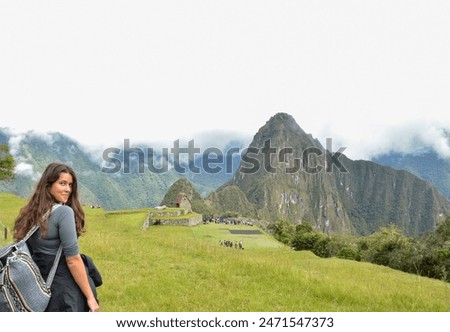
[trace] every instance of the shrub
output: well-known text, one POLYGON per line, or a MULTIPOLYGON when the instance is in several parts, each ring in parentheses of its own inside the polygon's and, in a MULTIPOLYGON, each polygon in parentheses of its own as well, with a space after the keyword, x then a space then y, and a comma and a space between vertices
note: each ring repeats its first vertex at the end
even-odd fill
POLYGON ((337 252, 336 257, 338 258, 351 260, 360 261, 361 259, 361 254, 359 250, 349 247, 343 247, 337 252))
POLYGON ((294 232, 294 225, 288 222, 280 220, 275 223, 272 223, 268 226, 269 230, 277 240, 287 245, 291 245, 292 240, 294 232))
POLYGON ((314 232, 297 232, 292 242, 292 247, 296 250, 310 250, 315 254, 320 257, 330 257, 329 243, 331 241, 329 237, 322 233, 314 232))

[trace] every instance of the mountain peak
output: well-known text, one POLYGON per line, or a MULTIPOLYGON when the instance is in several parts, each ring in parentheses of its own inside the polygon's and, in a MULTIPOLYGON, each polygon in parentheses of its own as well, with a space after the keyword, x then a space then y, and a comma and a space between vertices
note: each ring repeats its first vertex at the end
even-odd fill
POLYGON ((167 191, 160 205, 173 206, 174 203, 178 195, 182 193, 191 201, 192 209, 195 212, 203 214, 207 214, 209 213, 208 209, 205 204, 199 193, 195 189, 192 183, 187 179, 182 177, 174 182, 167 191))
POLYGON ((302 130, 295 120, 294 117, 289 114, 281 112, 274 115, 267 121, 265 126, 272 126, 270 127, 277 126, 285 126, 289 127, 294 130, 302 130))
POLYGON ((288 122, 286 121, 291 121, 295 122, 295 120, 292 115, 289 114, 284 112, 279 112, 272 116, 268 121, 268 122, 273 121, 283 121, 288 122))
POLYGON ((264 126, 260 128, 258 132, 254 137, 254 139, 251 145, 254 146, 262 146, 266 140, 270 139, 272 144, 276 145, 279 147, 293 146, 305 148, 312 147, 316 147, 322 149, 321 143, 310 134, 308 134, 299 126, 294 117, 286 113, 281 112, 275 114, 268 120, 264 126))

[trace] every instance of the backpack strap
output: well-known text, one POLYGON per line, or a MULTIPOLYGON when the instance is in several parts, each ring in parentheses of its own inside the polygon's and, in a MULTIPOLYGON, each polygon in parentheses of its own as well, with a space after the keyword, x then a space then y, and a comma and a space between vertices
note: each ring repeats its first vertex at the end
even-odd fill
POLYGON ((53 263, 53 265, 50 271, 46 281, 47 287, 48 285, 49 289, 53 281, 54 277, 56 273, 57 268, 62 252, 62 245, 59 246, 57 254, 53 263))
MULTIPOLYGON (((55 259, 46 281, 47 286, 50 287, 53 281, 61 255, 63 250, 62 245, 60 245, 57 252, 55 259)), ((36 232, 39 227, 39 225, 34 225, 29 231, 26 235, 21 241, 25 242, 36 232)), ((47 219, 50 213, 57 209, 62 204, 53 204, 52 209, 48 211, 44 214, 43 219, 47 219)))

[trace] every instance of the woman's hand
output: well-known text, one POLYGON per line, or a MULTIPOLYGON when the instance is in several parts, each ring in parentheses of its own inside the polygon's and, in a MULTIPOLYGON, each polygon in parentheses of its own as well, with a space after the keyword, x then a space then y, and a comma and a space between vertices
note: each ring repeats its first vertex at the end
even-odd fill
POLYGON ((98 303, 94 297, 92 298, 87 300, 87 303, 90 310, 90 312, 99 312, 100 310, 99 304, 98 303))

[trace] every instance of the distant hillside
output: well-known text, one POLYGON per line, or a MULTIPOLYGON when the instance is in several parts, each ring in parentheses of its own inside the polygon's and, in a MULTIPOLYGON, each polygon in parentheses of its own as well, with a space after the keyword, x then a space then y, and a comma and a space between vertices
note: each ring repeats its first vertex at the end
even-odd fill
POLYGON ((190 181, 202 197, 204 197, 231 179, 234 173, 238 169, 241 159, 241 151, 246 148, 244 142, 230 137, 229 141, 224 146, 210 147, 209 148, 217 149, 221 151, 223 158, 223 163, 215 164, 214 163, 208 164, 206 159, 209 156, 203 154, 206 152, 205 148, 195 157, 195 165, 199 168, 200 172, 199 173, 187 172, 182 176, 190 181), (207 167, 213 168, 218 165, 218 171, 210 172, 207 167), (237 153, 231 153, 231 151, 235 151, 237 153), (206 168, 204 164, 207 164, 206 168))
POLYGON ((252 217, 257 215, 257 210, 254 204, 250 203, 245 195, 238 186, 234 185, 225 185, 209 195, 207 201, 212 205, 214 210, 221 213, 234 212, 238 212, 244 216, 252 217))
MULTIPOLYGON (((256 134, 250 146, 253 150, 243 156, 243 162, 231 181, 218 191, 222 191, 228 186, 235 187, 229 199, 235 199, 240 196, 246 199, 234 204, 239 213, 248 213, 249 209, 256 209, 258 218, 273 220, 287 220, 293 223, 299 223, 304 220, 312 223, 318 229, 325 232, 349 232, 362 235, 371 233, 383 225, 396 224, 408 235, 419 235, 433 229, 438 221, 450 214, 450 202, 429 183, 408 172, 397 170, 368 161, 353 161, 340 154, 334 156, 341 165, 335 162, 331 170, 327 172, 327 163, 332 165, 326 156, 326 149, 309 134, 305 133, 289 114, 279 113, 272 117, 256 134), (269 154, 267 149, 273 149, 273 153, 269 154), (343 171, 336 166, 345 166, 343 171), (304 171, 309 167, 309 172, 304 171)), ((226 198, 216 199, 214 195, 209 196, 218 206, 226 198)))
MULTIPOLYGON (((384 165, 392 167, 396 169, 403 169, 408 171, 431 183, 449 199, 450 199, 450 158, 443 158, 433 151, 422 151, 412 154, 413 153, 408 154, 393 152, 375 157, 371 161, 384 165)), ((449 147, 450 145, 450 138, 449 140, 449 147)))
MULTIPOLYGON (((149 207, 158 205, 169 188, 179 177, 186 177, 197 180, 194 184, 204 195, 208 194, 228 180, 233 175, 223 172, 216 176, 213 182, 211 174, 204 173, 196 174, 189 173, 188 166, 186 174, 180 174, 171 169, 164 173, 159 174, 154 172, 150 172, 146 166, 143 173, 139 173, 136 158, 131 157, 129 174, 125 174, 123 169, 109 175, 101 171, 102 167, 101 154, 94 156, 83 148, 80 144, 68 137, 59 133, 51 133, 44 135, 31 132, 17 136, 9 133, 7 129, 0 129, 0 143, 9 144, 16 161, 16 176, 13 181, 0 181, 0 191, 13 193, 26 198, 30 195, 38 178, 48 163, 55 161, 67 163, 73 166, 79 178, 81 199, 87 205, 98 204, 107 209, 124 209, 149 207)), ((115 158, 123 158, 123 149, 115 158)), ((201 154, 196 162, 201 165, 201 154)), ((234 160, 235 166, 239 162, 234 160)), ((155 159, 160 157, 155 154, 155 159)))

